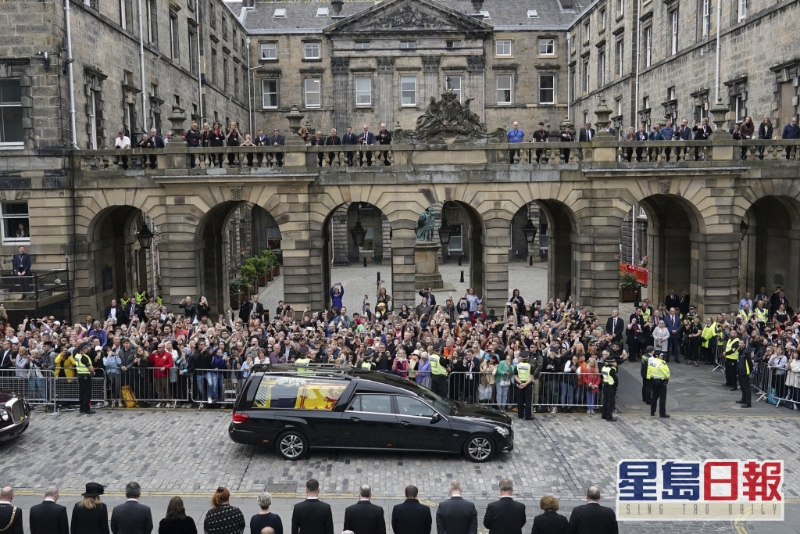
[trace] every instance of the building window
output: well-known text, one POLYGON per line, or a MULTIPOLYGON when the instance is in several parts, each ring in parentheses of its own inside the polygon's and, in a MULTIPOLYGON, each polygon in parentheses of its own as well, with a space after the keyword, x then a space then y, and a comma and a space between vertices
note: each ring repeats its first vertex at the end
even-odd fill
POLYGON ((316 13, 316 17, 328 17, 329 13, 329 8, 327 7, 318 7, 316 13))
POLYGON ((512 105, 512 96, 513 76, 509 74, 502 74, 497 76, 496 82, 497 88, 497 105, 512 105))
POLYGON ((274 10, 273 17, 276 18, 286 18, 287 11, 286 8, 277 8, 274 10))
POLYGON ((227 20, 226 20, 223 15, 222 20, 222 32, 223 40, 227 41, 228 39, 228 29, 227 20))
POLYGON ((539 104, 555 104, 555 76, 551 74, 539 76, 539 104))
POLYGON ((179 59, 180 55, 179 48, 179 32, 178 16, 176 12, 170 10, 170 45, 171 57, 174 59, 179 59))
POLYGON ((303 45, 304 55, 304 59, 320 59, 320 42, 305 42, 303 45))
POLYGON ((568 75, 568 93, 567 97, 569 101, 574 100, 576 92, 575 79, 575 68, 570 65, 568 75))
POLYGON ((23 144, 23 138, 21 94, 21 87, 19 79, 10 79, 0 79, 0 144, 5 144, 10 143, 19 144, 23 144))
POLYGON ((605 80, 606 54, 604 49, 601 49, 598 53, 598 87, 603 87, 605 84, 605 80))
POLYGON ((740 22, 746 18, 747 6, 747 0, 737 0, 737 21, 740 22))
POLYGON ((278 80, 261 80, 261 107, 264 109, 278 109, 278 80))
POLYGON ((216 50, 212 48, 211 65, 211 83, 216 85, 217 81, 217 57, 218 55, 216 50))
POLYGON ((599 10, 599 32, 602 33, 606 28, 606 10, 607 9, 603 8, 599 10))
POLYGON ((496 56, 512 56, 512 40, 496 40, 496 56))
POLYGON ((2 202, 0 205, 0 217, 2 221, 2 243, 30 243, 30 226, 27 202, 2 202))
POLYGON ((120 0, 120 25, 123 29, 127 29, 127 7, 128 0, 120 0))
POLYGON ((416 41, 410 40, 400 41, 400 49, 416 49, 416 41))
POLYGON ((269 43, 261 43, 260 47, 261 53, 261 60, 277 60, 277 42, 271 42, 269 43))
POLYGON ((198 66, 197 63, 198 59, 197 46, 197 28, 190 23, 188 29, 188 45, 189 55, 190 71, 193 75, 197 75, 197 70, 198 66))
POLYGON ((223 57, 222 66, 222 73, 223 87, 226 91, 228 87, 228 61, 227 57, 223 57))
POLYGON ((157 0, 146 0, 147 34, 148 42, 157 46, 157 0))
POLYGON ((216 25, 215 2, 212 0, 208 2, 209 8, 209 17, 210 25, 212 28, 216 28, 216 25))
POLYGON ((617 0, 617 17, 621 17, 624 13, 624 0, 617 0))
POLYGON ((234 50, 238 50, 239 46, 238 37, 238 33, 235 27, 232 31, 232 40, 233 48, 234 50))
POLYGON ((707 37, 710 32, 710 24, 711 4, 711 0, 702 0, 702 36, 707 37))
POLYGON ((414 76, 410 77, 401 77, 401 106, 416 106, 417 102, 416 91, 417 93, 417 78, 414 76))
POLYGON ((677 9, 672 11, 671 18, 671 54, 673 55, 677 54, 678 48, 678 18, 679 14, 677 9))
POLYGON ((583 89, 585 93, 588 93, 590 89, 590 81, 589 62, 584 60, 583 66, 584 74, 584 78, 583 89))
POLYGON ((239 74, 238 67, 234 65, 233 70, 234 89, 234 93, 233 94, 234 98, 238 98, 239 96, 239 74))
POLYGON ((361 50, 359 51, 369 50, 370 48, 370 41, 356 41, 355 44, 355 50, 361 50))
POLYGON ((530 18, 539 18, 538 11, 535 9, 528 9, 527 12, 527 17, 530 18))
POLYGON ((587 20, 584 23, 584 33, 583 38, 584 44, 588 44, 590 39, 590 22, 591 21, 587 20))
POLYGON ((321 107, 321 79, 317 78, 304 79, 305 108, 317 108, 321 107))
POLYGON ((617 75, 618 77, 622 77, 624 73, 624 41, 620 38, 616 43, 617 75))
POLYGON ((368 107, 372 104, 371 100, 372 90, 371 78, 367 77, 356 77, 355 80, 356 102, 356 107, 368 107))
POLYGON ((652 26, 647 26, 644 30, 645 56, 645 67, 650 67, 652 62, 652 26))
POLYGON ((539 39, 539 55, 555 55, 555 39, 539 39))
POLYGON ((460 103, 462 100, 462 80, 461 76, 453 75, 445 75, 445 90, 451 91, 457 95, 457 99, 460 103))
POLYGON ((462 224, 452 224, 451 227, 451 235, 450 240, 447 247, 449 252, 463 252, 462 228, 462 224))
POLYGON ((446 40, 446 47, 447 49, 451 49, 462 48, 462 41, 458 40, 446 40))
POLYGON ((644 96, 643 99, 643 110, 649 110, 650 108, 650 101, 649 96, 644 96))

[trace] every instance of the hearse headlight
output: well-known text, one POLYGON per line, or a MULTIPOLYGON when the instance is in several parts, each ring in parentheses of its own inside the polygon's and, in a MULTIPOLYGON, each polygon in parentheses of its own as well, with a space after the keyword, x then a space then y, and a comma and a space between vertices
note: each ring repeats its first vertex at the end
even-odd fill
POLYGON ((496 432, 498 432, 501 436, 506 437, 510 434, 509 430, 503 427, 499 426, 495 426, 494 428, 496 432))

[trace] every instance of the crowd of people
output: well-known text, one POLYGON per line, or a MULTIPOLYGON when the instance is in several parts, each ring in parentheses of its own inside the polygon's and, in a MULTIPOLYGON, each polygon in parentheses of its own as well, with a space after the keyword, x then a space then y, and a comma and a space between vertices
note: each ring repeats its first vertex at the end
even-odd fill
MULTIPOLYGON (((54 485, 44 489, 44 502, 31 507, 28 516, 30 534, 151 534, 154 529, 153 515, 150 507, 140 502, 141 488, 137 482, 129 482, 125 488, 126 502, 113 508, 110 518, 106 504, 102 502, 105 486, 90 481, 80 501, 74 505, 70 520, 66 507, 58 504, 59 490, 54 485)), ((462 497, 462 485, 454 478, 448 485, 449 498, 437 504, 435 519, 430 507, 419 502, 418 489, 413 485, 405 487, 405 501, 393 507, 390 520, 392 531, 397 534, 432 534, 434 523, 438 534, 478 534, 478 514, 475 505, 462 497)), ((559 501, 554 495, 544 495, 540 501, 541 513, 534 517, 531 534, 617 534, 618 526, 615 511, 599 504, 601 496, 597 486, 590 486, 586 493, 586 504, 575 507, 568 518, 558 513, 559 501)), ((291 534, 334 534, 332 506, 320 500, 320 483, 311 478, 305 485, 306 499, 294 505, 290 524, 291 534)), ((487 505, 482 524, 490 534, 521 534, 527 521, 525 504, 513 499, 513 483, 508 477, 498 481, 500 499, 487 505)), ((343 519, 343 534, 386 534, 386 520, 383 508, 371 503, 372 489, 366 483, 359 488, 358 502, 346 508, 343 519)), ((202 526, 204 534, 243 534, 247 527, 243 510, 230 504, 231 494, 226 487, 218 487, 211 500, 211 508, 205 513, 202 526)), ((182 498, 176 495, 169 501, 164 518, 159 521, 157 534, 197 534, 198 526, 194 519, 187 515, 182 498)), ((260 511, 252 516, 249 523, 249 534, 283 534, 284 526, 281 517, 270 511, 272 496, 265 490, 256 498, 260 511)), ((14 488, 6 486, 0 490, 0 524, 7 526, 2 531, 11 534, 23 534, 24 513, 13 504, 14 488)))

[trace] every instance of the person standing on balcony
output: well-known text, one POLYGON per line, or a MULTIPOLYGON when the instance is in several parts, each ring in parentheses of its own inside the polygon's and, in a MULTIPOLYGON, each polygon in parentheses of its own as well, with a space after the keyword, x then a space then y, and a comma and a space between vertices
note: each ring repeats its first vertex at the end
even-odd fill
MULTIPOLYGON (((267 145, 271 147, 277 147, 285 145, 285 136, 281 135, 280 131, 279 129, 275 129, 272 136, 269 137, 267 141, 267 145)), ((279 167, 283 167, 283 153, 276 153, 275 158, 276 162, 279 167)), ((271 161, 271 157, 268 157, 268 160, 271 161)))
MULTIPOLYGON (((28 278, 31 274, 31 258, 25 251, 25 246, 20 246, 18 250, 18 254, 13 255, 12 261, 14 274, 21 277, 22 292, 28 292, 30 289, 30 283, 28 278)), ((27 298, 26 294, 23 298, 27 298)))
MULTIPOLYGON (((346 132, 342 138, 342 145, 351 146, 357 144, 358 140, 357 136, 352 132, 352 127, 348 126, 346 132)), ((353 163, 353 151, 347 151, 346 154, 347 165, 352 167, 353 163)))
MULTIPOLYGON (((186 146, 190 148, 200 148, 201 135, 197 122, 192 121, 191 127, 186 133, 185 138, 186 142, 186 146)), ((196 158, 193 153, 191 156, 191 168, 195 168, 196 164, 196 158)))
MULTIPOLYGON (((341 138, 337 134, 336 128, 331 128, 329 136, 325 138, 324 145, 327 146, 341 146, 342 142, 341 138)), ((329 166, 332 166, 334 160, 336 156, 336 152, 328 152, 328 158, 329 166)))
MULTIPOLYGON (((239 146, 240 142, 240 133, 238 129, 238 125, 234 122, 231 122, 228 130, 225 136, 225 138, 228 147, 235 147, 239 146)), ((234 153, 230 152, 228 154, 228 166, 234 166, 236 157, 234 153)))
MULTIPOLYGON (((759 126, 758 133, 758 140, 768 140, 772 139, 773 135, 773 127, 771 121, 769 117, 765 117, 763 121, 759 126)), ((763 160, 764 147, 759 145, 759 158, 763 160)))
MULTIPOLYGON (((118 149, 127 150, 131 148, 131 142, 129 137, 125 135, 124 131, 119 131, 119 136, 115 140, 114 147, 118 149)), ((128 156, 120 156, 120 161, 124 170, 128 168, 128 156)))
MULTIPOLYGON (((700 123, 696 124, 693 128, 694 136, 694 140, 699 141, 704 141, 708 140, 712 133, 712 132, 708 124, 708 118, 703 118, 700 123)), ((695 160, 700 160, 700 148, 696 146, 695 151, 695 160)))
MULTIPOLYGON (((782 135, 782 139, 786 140, 789 139, 795 140, 800 139, 800 128, 798 125, 797 116, 793 116, 788 124, 783 128, 782 135)), ((790 159, 791 155, 796 149, 791 146, 786 146, 786 159, 790 159)))
MULTIPOLYGON (((545 131, 545 126, 543 122, 539 122, 538 129, 534 131, 533 138, 533 142, 548 142, 549 132, 545 131)), ((536 149, 536 162, 540 164, 541 157, 544 150, 542 149, 536 149)))
MULTIPOLYGON (((380 125, 380 129, 376 136, 376 141, 381 145, 390 145, 392 140, 392 132, 386 129, 386 124, 383 123, 380 125)), ((382 154, 384 165, 387 166, 391 164, 389 160, 389 152, 385 150, 382 154)))
POLYGON ((596 134, 595 130, 592 126, 591 123, 587 122, 584 128, 580 130, 579 135, 579 142, 591 142, 594 138, 596 134))
MULTIPOLYGON (((525 135, 523 130, 519 129, 518 121, 514 121, 512 127, 513 128, 506 133, 508 142, 513 144, 522 143, 525 135)), ((513 149, 509 151, 509 164, 513 164, 516 162, 514 160, 515 156, 520 157, 520 149, 513 149)))

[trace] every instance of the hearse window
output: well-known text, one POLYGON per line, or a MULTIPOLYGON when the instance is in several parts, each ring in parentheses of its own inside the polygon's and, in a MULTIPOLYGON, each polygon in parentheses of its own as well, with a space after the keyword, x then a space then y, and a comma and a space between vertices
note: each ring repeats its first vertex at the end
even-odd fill
POLYGON ((426 417, 431 417, 435 414, 434 410, 424 403, 414 398, 402 396, 395 396, 398 408, 398 414, 400 415, 426 417))
POLYGON ((254 402, 254 408, 271 408, 321 410, 330 411, 334 406, 348 385, 339 381, 291 376, 287 377, 264 375, 259 385, 254 402))
POLYGON ((348 411, 365 412, 385 414, 392 414, 391 397, 387 395, 357 395, 348 408, 348 411))

